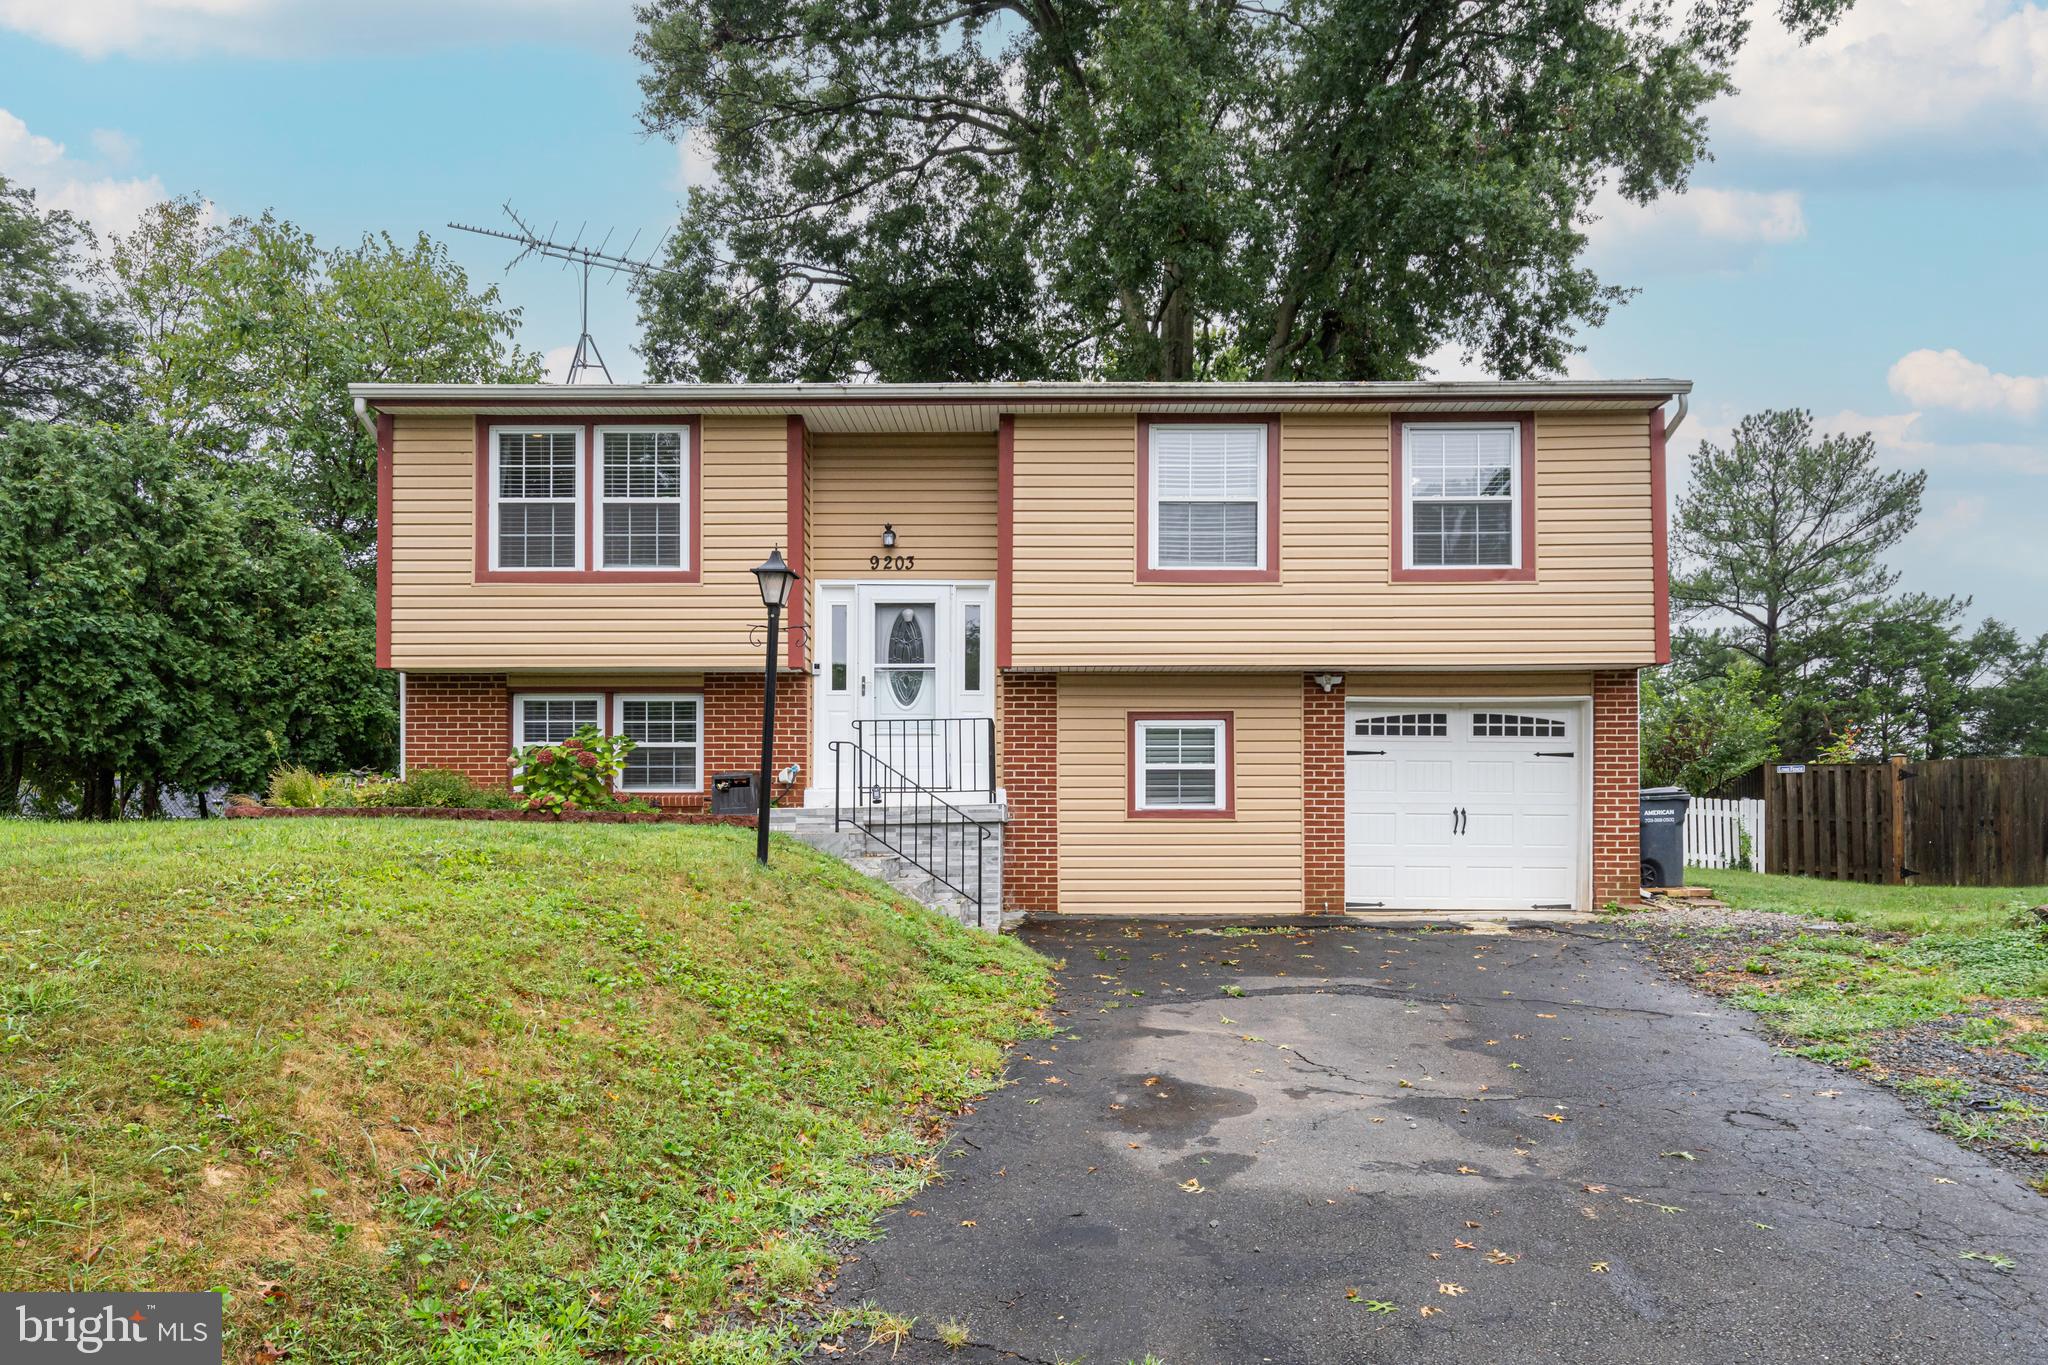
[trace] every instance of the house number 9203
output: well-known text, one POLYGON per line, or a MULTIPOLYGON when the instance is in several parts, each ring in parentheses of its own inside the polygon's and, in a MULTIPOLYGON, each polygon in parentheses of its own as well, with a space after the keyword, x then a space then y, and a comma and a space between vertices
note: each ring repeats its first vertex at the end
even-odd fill
POLYGON ((870 557, 870 570, 887 570, 900 571, 914 569, 915 555, 878 555, 870 557))

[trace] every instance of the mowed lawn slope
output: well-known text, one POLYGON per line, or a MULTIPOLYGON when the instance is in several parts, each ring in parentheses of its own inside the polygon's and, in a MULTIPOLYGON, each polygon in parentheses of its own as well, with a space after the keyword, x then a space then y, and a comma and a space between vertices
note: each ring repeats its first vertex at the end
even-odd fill
POLYGON ((811 850, 778 839, 774 868, 759 872, 746 829, 312 819, 77 826, 0 821, 0 1283, 15 1289, 222 1289, 226 1294, 231 1361, 769 1360, 808 1334, 810 1296, 842 1241, 869 1233, 873 1213, 923 1182, 943 1119, 999 1080, 1005 1044, 1033 1026, 1048 987, 1044 962, 1018 944, 960 930, 811 850))

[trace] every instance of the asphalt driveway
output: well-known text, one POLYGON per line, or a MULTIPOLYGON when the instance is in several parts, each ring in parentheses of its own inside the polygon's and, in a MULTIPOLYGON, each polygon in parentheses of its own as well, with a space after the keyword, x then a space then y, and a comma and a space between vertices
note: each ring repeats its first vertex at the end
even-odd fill
POLYGON ((844 1267, 838 1297, 917 1317, 897 1360, 1123 1362, 1153 1356, 1169 1365, 1388 1360, 1490 1362, 1940 1361, 1942 1365, 2048 1361, 2048 1199, 1918 1123, 1891 1095, 1816 1064, 1775 1054, 1737 1012, 1662 978, 1599 926, 1493 935, 1327 927, 1244 934, 1180 924, 1096 922, 1027 930, 1035 947, 1062 960, 1059 1037, 1022 1046, 1008 1086, 962 1123, 946 1151, 945 1178, 889 1217, 888 1235, 844 1267), (964 1323, 971 1345, 955 1353, 931 1343, 944 1322, 964 1323))

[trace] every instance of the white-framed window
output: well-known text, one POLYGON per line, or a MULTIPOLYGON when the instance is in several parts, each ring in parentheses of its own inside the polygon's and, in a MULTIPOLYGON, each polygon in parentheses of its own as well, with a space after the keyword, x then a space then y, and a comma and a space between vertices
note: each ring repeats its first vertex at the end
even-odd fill
POLYGON ((629 754, 618 785, 627 792, 694 792, 703 790, 702 757, 702 697, 696 694, 621 693, 614 696, 613 733, 635 740, 636 748, 629 754))
POLYGON ((490 431, 490 565, 495 570, 579 570, 583 563, 583 435, 581 427, 493 427, 490 431))
POLYGON ((602 727, 602 697, 597 694, 516 694, 513 699, 514 715, 513 724, 515 748, 541 744, 558 744, 574 735, 581 727, 602 727))
POLYGON ((620 427, 597 427, 597 532, 599 541, 596 567, 602 570, 682 570, 690 563, 689 512, 691 445, 688 427, 620 427))
POLYGON ((1134 722, 1135 808, 1140 811, 1222 811, 1228 806, 1229 764, 1227 723, 1220 719, 1142 719, 1134 722))
POLYGON ((1521 529, 1522 500, 1529 494, 1521 485, 1521 423, 1430 423, 1404 424, 1402 436, 1404 444, 1404 563, 1413 569, 1520 568, 1522 560, 1521 529))
POLYGON ((1202 424, 1149 426, 1149 507, 1143 511, 1149 519, 1150 569, 1262 570, 1267 566, 1268 430, 1264 423, 1242 425, 1202 424))

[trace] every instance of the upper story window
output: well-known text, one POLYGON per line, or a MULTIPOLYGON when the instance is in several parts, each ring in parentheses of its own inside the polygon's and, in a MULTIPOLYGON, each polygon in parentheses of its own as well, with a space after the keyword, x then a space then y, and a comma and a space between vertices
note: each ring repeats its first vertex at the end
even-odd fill
POLYGON ((498 429, 491 431, 492 568, 558 570, 580 568, 582 553, 582 431, 578 428, 498 429))
POLYGON ((686 502, 688 445, 686 429, 598 428, 602 569, 682 569, 688 561, 686 502))
POLYGON ((1403 426, 1403 567, 1422 570, 1513 570, 1523 567, 1524 500, 1527 496, 1522 422, 1408 423, 1403 426))
POLYGON ((1259 571, 1268 568, 1272 548, 1267 542, 1272 487, 1268 424, 1150 424, 1147 450, 1149 505, 1142 512, 1148 519, 1149 562, 1143 566, 1155 570, 1259 571))
POLYGON ((478 420, 477 571, 553 581, 608 573, 641 581, 696 581, 696 443, 693 423, 606 426, 590 421, 565 421, 560 424, 494 425, 478 420))

